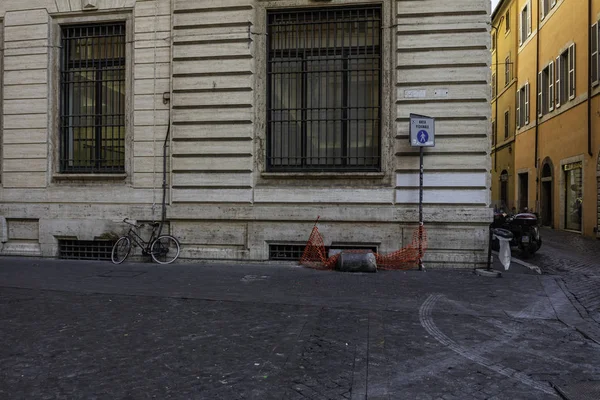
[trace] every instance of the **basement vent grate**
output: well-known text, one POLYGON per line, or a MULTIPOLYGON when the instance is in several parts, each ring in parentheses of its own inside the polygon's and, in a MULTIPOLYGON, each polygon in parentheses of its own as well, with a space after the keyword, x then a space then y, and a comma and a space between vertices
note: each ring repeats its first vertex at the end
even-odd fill
MULTIPOLYGON (((306 246, 305 244, 297 245, 299 244, 271 244, 269 247, 269 260, 299 261, 303 253, 306 246)), ((359 245, 334 245, 325 248, 327 257, 330 249, 345 250, 369 250, 377 254, 377 246, 359 245)))
POLYGON ((294 244, 271 244, 269 247, 269 260, 278 260, 299 261, 301 257, 306 246, 305 244, 300 245, 294 244))
POLYGON ((59 240, 59 258, 62 259, 85 260, 110 260, 111 256, 112 248, 115 242, 110 240, 95 240, 91 241, 81 240, 59 240))

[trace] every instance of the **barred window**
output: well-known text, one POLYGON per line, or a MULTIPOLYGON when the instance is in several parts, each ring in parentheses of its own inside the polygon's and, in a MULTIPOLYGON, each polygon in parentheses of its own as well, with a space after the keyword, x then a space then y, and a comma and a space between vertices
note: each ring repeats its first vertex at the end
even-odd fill
POLYGON ((381 95, 380 91, 381 65, 381 7, 365 7, 292 10, 268 12, 267 115, 267 169, 271 171, 378 171, 380 167, 381 95))
POLYGON ((125 23, 69 26, 62 27, 61 48, 60 95, 60 127, 61 133, 60 156, 60 171, 70 173, 119 173, 124 171, 125 147, 125 23))

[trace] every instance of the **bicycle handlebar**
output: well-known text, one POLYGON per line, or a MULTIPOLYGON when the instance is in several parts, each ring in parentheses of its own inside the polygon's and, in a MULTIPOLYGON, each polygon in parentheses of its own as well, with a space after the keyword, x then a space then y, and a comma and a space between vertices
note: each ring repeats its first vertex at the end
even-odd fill
MULTIPOLYGON (((128 224, 137 228, 141 228, 146 224, 139 224, 139 225, 132 222, 131 223, 128 217, 124 218, 123 222, 128 224)), ((148 224, 153 227, 158 227, 160 224, 160 222, 153 222, 148 224)))

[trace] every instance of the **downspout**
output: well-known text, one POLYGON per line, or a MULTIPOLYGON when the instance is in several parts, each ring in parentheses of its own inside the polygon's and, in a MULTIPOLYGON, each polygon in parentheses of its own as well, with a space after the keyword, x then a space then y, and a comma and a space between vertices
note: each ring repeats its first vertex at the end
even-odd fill
POLYGON ((587 94, 587 117, 588 153, 589 157, 593 157, 592 144, 592 133, 591 98, 592 88, 591 79, 591 73, 592 63, 591 59, 592 49, 592 40, 591 33, 592 18, 591 14, 592 8, 592 0, 588 0, 588 64, 587 94))
MULTIPOLYGON (((496 132, 491 132, 494 136, 494 147, 497 147, 497 143, 498 111, 498 101, 499 99, 498 94, 499 90, 498 85, 498 77, 499 73, 498 68, 499 68, 498 61, 498 51, 499 34, 497 26, 494 26, 490 20, 490 26, 495 32, 495 77, 495 94, 494 92, 496 106, 494 118, 495 122, 496 132)), ((497 148, 494 151, 494 171, 497 172, 497 148)), ((498 27, 505 18, 502 16, 499 21, 498 27)))
POLYGON ((170 114, 169 116, 167 130, 163 146, 163 169, 162 192, 162 203, 161 218, 161 222, 159 230, 158 235, 160 235, 163 226, 166 220, 166 201, 167 179, 167 149, 169 146, 170 126, 171 122, 170 114))
MULTIPOLYGON (((535 75, 536 89, 535 94, 536 102, 535 119, 536 117, 535 132, 535 140, 534 165, 535 169, 538 170, 539 136, 539 129, 540 119, 539 112, 541 104, 539 102, 540 80, 538 76, 539 72, 539 59, 540 45, 541 21, 540 16, 540 12, 539 7, 536 14, 537 15, 536 38, 536 64, 535 75)), ((536 188, 536 205, 539 198, 539 188, 536 188)), ((536 171, 536 177, 538 177, 538 172, 536 171)), ((536 183, 539 187, 539 185, 536 178, 536 183)), ((533 5, 531 11, 533 14, 533 5)))
MULTIPOLYGON (((497 147, 498 143, 497 133, 498 129, 498 99, 499 101, 498 94, 499 89, 498 86, 498 77, 499 73, 498 68, 498 28, 492 25, 493 28, 495 28, 496 35, 495 36, 496 43, 495 44, 496 49, 495 60, 495 66, 496 70, 495 77, 495 94, 494 92, 495 98, 495 128, 496 132, 493 132, 494 138, 495 149, 494 154, 494 171, 497 172, 497 155, 498 151, 497 147)), ((502 17, 500 21, 502 21, 502 17)))
POLYGON ((169 148, 170 140, 170 130, 172 118, 172 105, 171 103, 173 87, 173 36, 172 34, 173 30, 174 8, 175 0, 171 0, 170 5, 171 8, 170 29, 171 34, 169 38, 170 44, 169 76, 169 92, 163 93, 163 104, 169 104, 169 112, 167 129, 163 145, 163 157, 162 196, 161 219, 158 235, 159 237, 166 221, 166 206, 167 184, 167 149, 169 148))

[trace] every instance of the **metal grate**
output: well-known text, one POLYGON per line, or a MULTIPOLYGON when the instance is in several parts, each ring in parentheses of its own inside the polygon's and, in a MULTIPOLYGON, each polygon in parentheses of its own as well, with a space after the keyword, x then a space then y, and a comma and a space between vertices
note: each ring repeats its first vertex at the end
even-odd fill
POLYGON ((110 240, 96 240, 92 241, 78 240, 59 240, 59 258, 64 259, 87 260, 110 260, 111 256, 112 248, 115 242, 110 240))
POLYGON ((61 94, 60 113, 61 143, 60 168, 62 172, 94 172, 117 173, 124 171, 125 143, 125 23, 94 25, 68 26, 62 27, 61 55, 61 94))
POLYGON ((376 171, 380 170, 381 62, 381 8, 377 6, 363 7, 274 11, 268 13, 267 114, 267 167, 271 171, 376 171))
MULTIPOLYGON (((296 261, 300 260, 306 247, 306 244, 296 245, 298 244, 271 244, 269 247, 269 260, 281 260, 296 261)), ((329 249, 350 250, 369 250, 377 254, 377 246, 371 246, 367 245, 363 246, 359 245, 333 245, 325 248, 326 254, 329 254, 329 249)))
POLYGON ((291 244, 273 244, 269 246, 269 260, 290 260, 295 261, 300 260, 306 246, 306 244, 299 245, 291 244))

